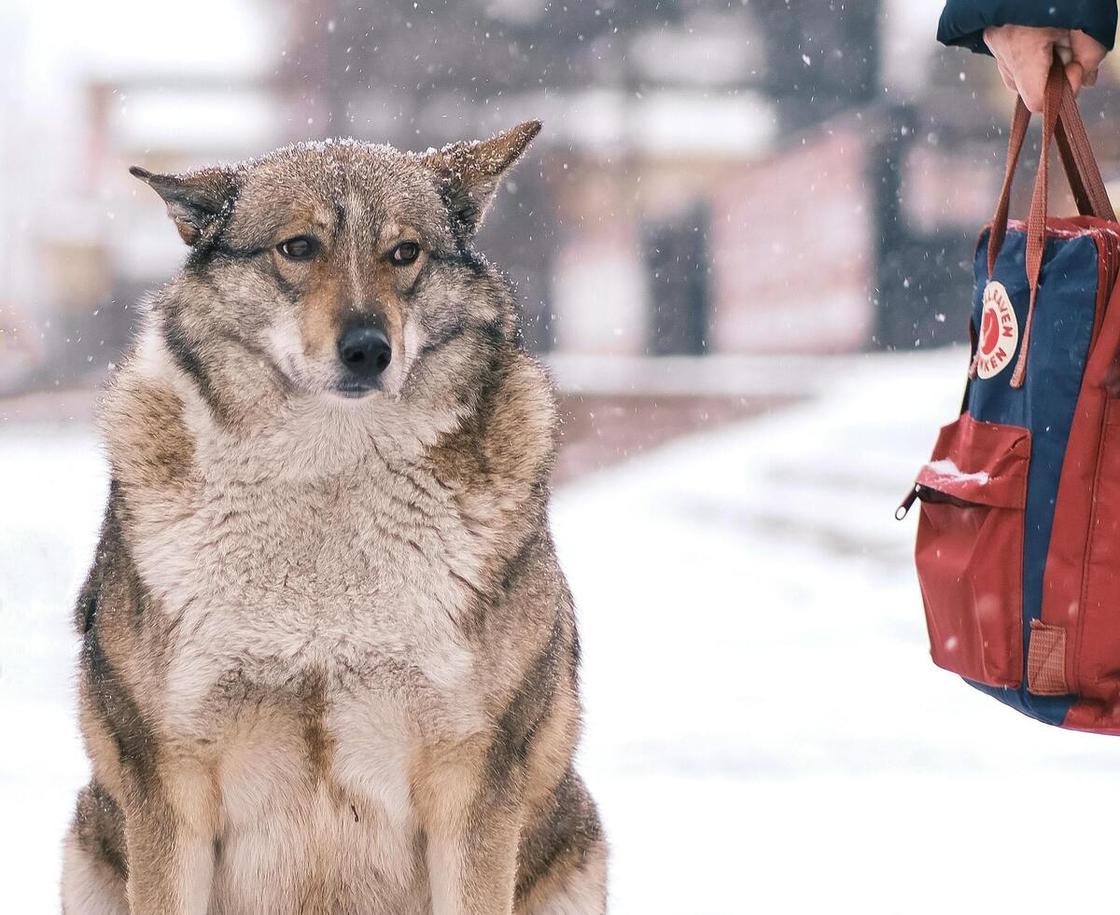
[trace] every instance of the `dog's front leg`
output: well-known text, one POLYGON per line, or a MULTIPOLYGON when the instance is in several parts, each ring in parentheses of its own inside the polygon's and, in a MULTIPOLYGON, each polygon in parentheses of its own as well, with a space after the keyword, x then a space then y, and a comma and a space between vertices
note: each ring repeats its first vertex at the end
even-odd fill
POLYGON ((131 915, 205 915, 209 906, 214 863, 215 820, 209 780, 191 767, 181 766, 170 772, 162 769, 145 779, 130 778, 127 791, 125 829, 129 866, 127 889, 131 915))
POLYGON ((485 754, 466 751, 460 748, 460 752, 429 768, 416 794, 427 839, 427 859, 434 915, 511 915, 513 910, 520 825, 520 785, 513 773, 500 774, 487 767, 485 754))

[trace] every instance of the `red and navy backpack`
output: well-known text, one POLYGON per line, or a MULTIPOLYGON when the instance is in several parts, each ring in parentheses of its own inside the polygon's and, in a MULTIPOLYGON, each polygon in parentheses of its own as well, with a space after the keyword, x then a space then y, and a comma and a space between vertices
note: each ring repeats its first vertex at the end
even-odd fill
POLYGON ((920 499, 916 560, 934 662, 1017 709, 1050 725, 1120 735, 1120 297, 1116 290, 1120 259, 1120 232, 1063 68, 1057 62, 1050 73, 1045 102, 1042 151, 1028 222, 1007 222, 1011 184, 1031 115, 1020 101, 1011 130, 1006 175, 994 220, 980 235, 975 262, 976 287, 971 320, 972 355, 961 415, 940 432, 930 461, 922 467, 898 517, 920 499), (1046 218, 1049 150, 1055 138, 1081 215, 1066 219, 1046 218))

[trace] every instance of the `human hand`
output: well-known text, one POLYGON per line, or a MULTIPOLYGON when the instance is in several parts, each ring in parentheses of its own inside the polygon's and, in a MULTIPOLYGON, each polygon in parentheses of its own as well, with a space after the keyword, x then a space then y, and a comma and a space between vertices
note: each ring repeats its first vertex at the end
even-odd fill
POLYGON ((1081 30, 1006 25, 984 29, 984 40, 995 58, 1004 84, 1019 95, 1032 112, 1042 111, 1047 80, 1055 50, 1065 67, 1066 75, 1075 93, 1084 85, 1091 86, 1096 83, 1099 67, 1107 52, 1102 44, 1081 30))

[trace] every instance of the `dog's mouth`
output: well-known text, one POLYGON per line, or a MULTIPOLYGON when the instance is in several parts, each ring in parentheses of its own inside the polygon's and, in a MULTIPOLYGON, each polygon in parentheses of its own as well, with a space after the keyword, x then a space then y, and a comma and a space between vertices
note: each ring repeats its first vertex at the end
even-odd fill
POLYGON ((331 388, 332 392, 346 399, 359 399, 373 392, 382 390, 382 386, 379 381, 367 382, 363 382, 347 381, 338 383, 331 388))
POLYGON ((296 356, 289 352, 277 361, 281 372, 297 390, 306 393, 323 393, 332 394, 344 399, 353 400, 360 399, 374 392, 383 390, 382 378, 376 378, 367 380, 351 378, 315 378, 316 373, 301 365, 296 356))

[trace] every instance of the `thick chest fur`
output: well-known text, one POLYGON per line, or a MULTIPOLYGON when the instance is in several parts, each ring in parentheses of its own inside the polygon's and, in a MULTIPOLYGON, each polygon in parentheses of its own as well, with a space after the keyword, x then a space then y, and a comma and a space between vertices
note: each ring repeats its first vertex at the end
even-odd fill
POLYGON ((448 490, 415 471, 392 471, 372 456, 347 471, 317 480, 268 479, 245 483, 198 480, 169 500, 139 502, 134 510, 135 558, 141 578, 167 617, 159 716, 174 745, 205 760, 220 798, 225 873, 239 875, 225 895, 259 900, 270 888, 243 880, 254 873, 288 873, 305 884, 316 879, 313 849, 330 852, 321 873, 344 874, 351 856, 353 877, 338 884, 351 887, 369 877, 368 860, 384 862, 374 873, 390 883, 374 895, 402 900, 425 892, 410 794, 410 775, 426 747, 465 740, 485 729, 483 687, 474 656, 459 625, 489 545, 487 532, 465 525, 448 490))
POLYGON ((448 491, 416 471, 392 471, 373 457, 358 461, 352 469, 316 479, 199 480, 173 500, 138 509, 136 557, 141 577, 171 621, 167 674, 169 707, 215 719, 208 698, 222 700, 226 693, 301 690, 312 680, 324 701, 393 695, 409 703, 448 697, 465 706, 464 685, 471 680, 471 655, 458 625, 489 547, 487 534, 464 524, 448 491))

